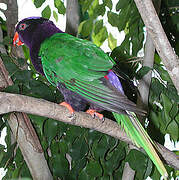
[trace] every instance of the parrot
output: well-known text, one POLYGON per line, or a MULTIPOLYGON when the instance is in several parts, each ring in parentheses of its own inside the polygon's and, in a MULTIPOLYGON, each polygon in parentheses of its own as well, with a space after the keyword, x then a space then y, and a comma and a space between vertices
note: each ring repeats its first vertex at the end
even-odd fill
POLYGON ((168 174, 156 150, 157 148, 154 143, 145 130, 136 115, 145 115, 146 111, 140 108, 125 95, 121 82, 115 72, 116 62, 99 47, 96 46, 93 42, 73 36, 62 31, 50 20, 42 17, 29 17, 20 21, 16 26, 13 40, 13 44, 19 46, 25 44, 29 49, 31 61, 37 72, 46 77, 46 79, 62 93, 65 101, 60 104, 68 108, 72 115, 75 111, 84 111, 86 107, 90 107, 86 112, 103 120, 103 116, 99 111, 106 110, 111 112, 119 125, 124 128, 127 134, 138 147, 142 147, 156 166, 160 174, 166 179, 168 174))

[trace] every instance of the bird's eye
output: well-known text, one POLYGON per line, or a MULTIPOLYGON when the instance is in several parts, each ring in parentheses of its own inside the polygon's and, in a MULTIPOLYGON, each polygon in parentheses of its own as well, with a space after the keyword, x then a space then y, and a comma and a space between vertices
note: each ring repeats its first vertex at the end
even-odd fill
POLYGON ((20 24, 19 29, 20 30, 25 30, 25 29, 27 26, 27 24, 20 24))

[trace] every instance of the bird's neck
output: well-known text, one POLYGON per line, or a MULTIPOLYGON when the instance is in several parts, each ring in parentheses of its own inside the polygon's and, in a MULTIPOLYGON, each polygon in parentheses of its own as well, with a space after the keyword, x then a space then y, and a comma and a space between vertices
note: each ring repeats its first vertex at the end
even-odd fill
POLYGON ((33 37, 31 43, 27 46, 29 46, 31 59, 32 63, 37 71, 41 73, 43 75, 44 75, 41 61, 41 58, 38 56, 41 44, 46 39, 57 33, 63 33, 62 31, 55 26, 50 24, 47 25, 49 26, 45 25, 41 26, 33 33, 33 37))

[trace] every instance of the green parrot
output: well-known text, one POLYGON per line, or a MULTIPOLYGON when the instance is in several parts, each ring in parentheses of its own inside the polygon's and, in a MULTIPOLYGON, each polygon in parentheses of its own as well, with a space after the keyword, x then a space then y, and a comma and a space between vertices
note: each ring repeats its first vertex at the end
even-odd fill
POLYGON ((53 22, 47 19, 40 17, 31 17, 24 19, 17 24, 15 31, 14 44, 20 45, 24 44, 29 47, 31 60, 36 70, 48 79, 48 81, 54 86, 58 88, 64 96, 65 101, 64 105, 68 107, 73 114, 74 111, 83 111, 88 105, 90 110, 86 111, 92 115, 97 115, 101 120, 103 116, 97 112, 104 110, 111 111, 119 125, 123 127, 127 133, 138 147, 142 147, 146 152, 153 162, 162 176, 166 179, 168 175, 166 170, 156 151, 157 148, 137 118, 136 114, 145 115, 145 111, 137 107, 136 104, 129 100, 125 94, 119 78, 116 75, 113 68, 116 64, 113 59, 106 54, 98 47, 89 41, 80 39, 63 32, 55 26, 53 22))

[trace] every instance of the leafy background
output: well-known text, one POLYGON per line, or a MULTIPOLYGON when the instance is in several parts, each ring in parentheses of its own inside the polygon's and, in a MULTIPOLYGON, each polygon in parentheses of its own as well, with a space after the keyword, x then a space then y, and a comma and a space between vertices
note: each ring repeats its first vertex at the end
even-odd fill
MULTIPOLYGON (((90 179, 121 179, 125 162, 129 162, 130 166, 136 171, 135 180, 145 179, 149 174, 152 179, 159 179, 160 176, 153 164, 146 154, 132 149, 128 154, 128 147, 126 143, 95 131, 62 123, 48 118, 29 115, 30 118, 37 133, 44 151, 48 164, 53 175, 54 179, 77 179, 81 180, 90 179)), ((79 0, 80 8, 80 23, 78 29, 78 37, 92 41, 98 46, 102 46, 106 40, 110 49, 109 55, 119 64, 122 72, 126 73, 126 76, 132 79, 139 80, 151 69, 141 66, 141 60, 143 57, 138 58, 141 50, 145 44, 145 30, 143 22, 133 0, 121 0, 114 6, 112 0, 79 0), (113 37, 109 30, 105 24, 104 16, 107 16, 108 23, 117 28, 119 32, 124 31, 125 37, 120 46, 117 46, 117 37, 113 37)), ((150 123, 148 127, 148 131, 151 137, 162 144, 164 143, 164 134, 169 133, 172 141, 179 141, 179 118, 178 107, 179 97, 175 88, 159 56, 155 53, 152 83, 150 87, 149 106, 149 112, 148 119, 150 119, 150 123)), ((23 47, 25 59, 20 58, 16 59, 12 56, 10 43, 12 43, 12 39, 7 36, 7 28, 4 20, 0 18, 3 35, 3 44, 6 47, 8 54, 1 54, 4 63, 15 85, 5 88, 5 92, 17 93, 44 99, 58 103, 64 100, 59 92, 47 82, 45 78, 36 73, 29 59, 29 53, 27 48, 23 47)), ((23 158, 19 148, 18 147, 14 156, 14 150, 17 146, 11 144, 10 133, 10 129, 7 122, 8 114, 0 117, 0 131, 7 126, 7 134, 5 139, 7 147, 0 145, 0 167, 7 169, 7 173, 3 179, 7 179, 23 177, 31 178, 29 170, 23 158)), ((177 38, 179 35, 179 4, 177 0, 170 1, 166 0, 162 0, 159 17, 172 46, 175 50, 176 54, 179 55, 179 42, 177 38)), ((59 14, 66 14, 66 9, 63 1, 59 0, 54 0, 55 11, 48 4, 42 11, 42 16, 46 18, 54 17, 58 21, 59 14)), ((33 0, 35 7, 40 8, 46 0, 33 0)), ((174 179, 178 172, 166 165, 167 170, 173 173, 174 179)))

